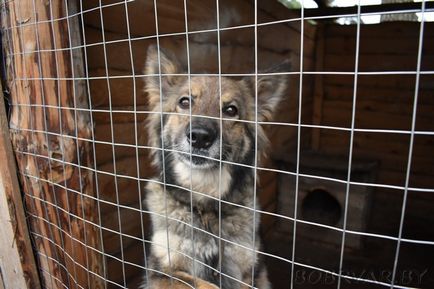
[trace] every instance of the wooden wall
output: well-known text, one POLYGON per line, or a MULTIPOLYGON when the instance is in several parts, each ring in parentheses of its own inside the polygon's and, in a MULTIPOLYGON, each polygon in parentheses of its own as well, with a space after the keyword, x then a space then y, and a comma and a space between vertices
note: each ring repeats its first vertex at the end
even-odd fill
MULTIPOLYGON (((358 75, 355 127, 363 129, 411 130, 416 74, 398 73, 404 71, 416 71, 420 23, 404 22, 390 22, 374 25, 361 25, 360 37, 359 72, 385 71, 390 73, 386 75, 358 75)), ((410 134, 356 132, 354 138, 354 158, 367 158, 376 160, 380 163, 377 182, 381 184, 404 186, 410 140, 410 134)), ((315 94, 315 112, 313 122, 317 124, 347 128, 351 127, 351 116, 354 78, 350 75, 328 75, 320 78, 316 84, 323 88, 315 94)), ((353 72, 356 40, 356 25, 342 26, 330 24, 324 27, 323 65, 320 69, 324 71, 353 72)), ((380 233, 397 234, 403 194, 402 190, 376 188, 374 193, 371 224, 368 230, 380 233)), ((434 136, 416 135, 413 149, 410 183, 410 187, 434 188, 434 156, 433 152, 434 136)), ((427 225, 433 220, 426 213, 434 199, 432 194, 410 191, 404 233, 408 237, 431 238, 433 234, 427 230, 427 225)), ((416 124, 416 131, 434 131, 434 83, 431 75, 421 75, 418 96, 416 124)), ((349 148, 350 132, 323 129, 315 132, 318 142, 311 145, 316 149, 325 152, 348 156, 349 148)), ((425 23, 421 70, 432 71, 434 67, 434 24, 425 23)))
MULTIPOLYGON (((153 1, 132 1, 125 10, 124 1, 105 1, 101 12, 98 0, 83 1, 85 38, 91 100, 93 110, 93 120, 95 125, 97 166, 100 197, 107 202, 101 202, 105 253, 115 258, 107 257, 108 280, 123 285, 122 259, 133 264, 143 265, 144 254, 141 242, 133 237, 142 238, 140 212, 127 208, 121 208, 118 212, 115 181, 121 205, 137 209, 139 205, 139 196, 145 184, 125 177, 114 178, 113 174, 136 177, 149 178, 155 175, 147 157, 147 149, 140 149, 137 157, 135 148, 118 144, 135 145, 134 133, 133 90, 135 84, 137 95, 138 145, 147 145, 144 124, 146 116, 146 96, 142 90, 144 78, 142 74, 148 45, 156 44, 156 34, 153 1), (112 105, 113 132, 112 136, 109 109, 112 105), (120 239, 116 231, 132 236, 120 239), (135 169, 138 156, 140 172, 135 169), (129 21, 130 36, 127 27, 127 13, 129 21), (116 144, 112 152, 112 141, 116 144)), ((278 64, 288 58, 292 63, 292 71, 299 71, 300 51, 300 22, 258 26, 258 70, 263 70, 278 64)), ((222 73, 254 73, 254 27, 220 31, 222 73)), ((181 62, 186 65, 186 44, 183 0, 159 0, 157 6, 160 40, 160 45, 166 49, 173 51, 181 62)), ((189 34, 191 72, 218 72, 217 36, 215 32, 189 34)), ((252 25, 254 21, 253 1, 241 0, 234 1, 224 0, 220 2, 220 27, 231 27, 241 25, 252 25)), ((214 0, 188 0, 188 31, 210 29, 216 29, 216 12, 214 0)), ((296 123, 298 115, 298 74, 291 77, 291 86, 275 121, 296 123)), ((259 1, 258 22, 266 22, 295 17, 276 1, 259 1)), ((276 178, 274 173, 263 173, 261 179, 261 200, 264 210, 274 212, 276 208, 276 178)), ((292 127, 278 126, 268 126, 274 151, 287 149, 297 131, 292 127)), ((307 70, 313 67, 315 27, 306 22, 304 41, 304 65, 307 70)), ((136 266, 126 264, 125 268, 126 286, 136 286, 128 280, 143 273, 136 266)), ((312 80, 305 83, 303 106, 312 107, 312 80)), ((144 217, 145 239, 149 233, 146 215, 144 217)), ((275 220, 263 215, 264 224, 269 224, 275 220)), ((275 167, 271 160, 266 160, 264 166, 275 167)), ((310 116, 312 109, 306 109, 303 113, 310 116)))

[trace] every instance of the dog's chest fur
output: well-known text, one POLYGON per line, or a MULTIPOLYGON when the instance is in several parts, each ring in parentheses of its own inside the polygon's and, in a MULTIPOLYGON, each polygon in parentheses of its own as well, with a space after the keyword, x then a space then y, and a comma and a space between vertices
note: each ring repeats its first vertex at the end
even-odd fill
MULTIPOLYGON (((254 229, 254 223, 256 235, 258 220, 253 222, 254 215, 253 208, 253 198, 248 196, 243 192, 232 192, 231 194, 234 198, 227 201, 238 205, 221 202, 219 211, 219 202, 208 198, 207 202, 193 200, 193 209, 190 205, 190 192, 186 190, 176 189, 166 186, 166 193, 163 186, 155 183, 147 185, 147 205, 150 211, 154 213, 151 218, 154 231, 152 239, 151 254, 154 255, 158 266, 163 269, 182 270, 209 281, 218 282, 217 276, 212 268, 219 270, 221 265, 222 272, 236 279, 241 280, 247 275, 251 274, 251 269, 256 261, 252 249, 254 229), (222 254, 222 264, 219 264, 219 254, 222 254), (191 224, 193 224, 194 230, 192 231, 191 224), (218 221, 221 215, 221 222, 218 221)), ((257 236, 255 248, 258 249, 259 240, 257 236)))

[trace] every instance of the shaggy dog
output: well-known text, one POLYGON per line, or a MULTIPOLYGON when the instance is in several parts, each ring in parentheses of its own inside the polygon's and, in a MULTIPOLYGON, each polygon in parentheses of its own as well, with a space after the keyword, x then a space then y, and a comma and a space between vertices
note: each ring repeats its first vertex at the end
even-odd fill
POLYGON ((152 111, 148 120, 149 145, 158 149, 153 154, 153 162, 161 173, 158 179, 146 185, 146 205, 151 214, 153 231, 149 257, 147 261, 148 273, 143 289, 219 288, 228 289, 249 288, 252 284, 259 289, 270 289, 266 268, 256 252, 261 246, 258 230, 259 214, 253 211, 260 208, 254 197, 255 151, 260 155, 268 142, 262 127, 254 123, 256 119, 260 122, 269 119, 287 89, 287 79, 281 75, 258 76, 256 93, 254 77, 240 79, 211 76, 192 76, 188 78, 176 58, 152 46, 148 51, 145 71, 147 75, 145 89, 149 97, 149 104, 152 111))

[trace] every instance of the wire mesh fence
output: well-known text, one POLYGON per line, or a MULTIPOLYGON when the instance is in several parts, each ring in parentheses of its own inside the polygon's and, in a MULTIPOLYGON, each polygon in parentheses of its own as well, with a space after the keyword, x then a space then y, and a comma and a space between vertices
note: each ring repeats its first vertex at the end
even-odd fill
POLYGON ((394 288, 428 288, 433 285, 432 261, 434 253, 433 217, 427 216, 432 208, 433 180, 433 45, 434 26, 426 20, 434 11, 432 2, 362 6, 363 1, 342 10, 317 0, 317 9, 306 9, 302 0, 299 9, 287 9, 291 1, 124 1, 5 1, 1 1, 3 74, 9 109, 9 125, 43 288, 267 288, 370 288, 374 286, 394 288), (392 17, 409 14, 408 22, 381 22, 367 26, 367 16, 392 17), (343 17, 350 25, 338 25, 343 17))

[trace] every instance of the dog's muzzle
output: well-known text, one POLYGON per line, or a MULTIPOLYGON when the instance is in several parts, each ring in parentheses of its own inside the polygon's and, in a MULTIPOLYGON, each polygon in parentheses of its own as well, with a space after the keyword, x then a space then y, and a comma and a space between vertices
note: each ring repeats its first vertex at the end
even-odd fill
POLYGON ((187 129, 186 133, 187 141, 191 144, 192 148, 197 149, 208 149, 215 141, 217 137, 216 131, 213 129, 206 127, 200 126, 196 126, 189 129, 187 129))
MULTIPOLYGON (((218 157, 219 149, 218 141, 219 137, 219 129, 217 124, 211 120, 194 120, 187 128, 185 131, 185 135, 186 143, 190 147, 191 145, 191 151, 193 155, 191 159, 192 164, 199 165, 203 165, 206 163, 212 163, 213 161, 206 158, 210 157, 211 158, 218 157)), ((189 160, 190 158, 184 155, 183 157, 189 160)))

